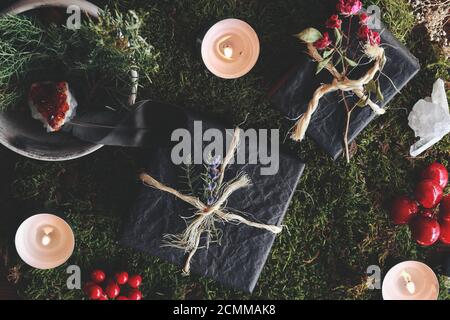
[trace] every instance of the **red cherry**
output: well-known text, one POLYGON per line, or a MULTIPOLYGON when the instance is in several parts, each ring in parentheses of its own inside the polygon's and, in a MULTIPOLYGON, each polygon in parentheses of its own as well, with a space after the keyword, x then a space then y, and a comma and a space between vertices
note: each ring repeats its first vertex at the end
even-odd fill
POLYGON ((439 238, 441 242, 447 245, 450 245, 450 221, 444 220, 443 219, 440 223, 440 236, 439 238))
POLYGON ((116 281, 119 285, 123 285, 123 284, 127 283, 129 276, 127 272, 118 272, 120 273, 116 273, 115 276, 116 281))
POLYGON ((435 218, 435 211, 432 209, 424 209, 421 211, 421 215, 428 218, 435 218))
POLYGON ((395 224, 399 225, 408 223, 411 217, 418 212, 418 206, 416 202, 410 199, 406 196, 400 196, 393 201, 390 213, 392 219, 395 224))
POLYGON ((105 289, 106 295, 107 293, 108 298, 112 299, 116 298, 119 294, 120 292, 120 288, 117 283, 113 281, 109 281, 105 289))
POLYGON ((94 300, 98 300, 103 296, 103 292, 102 288, 98 285, 96 284, 92 284, 94 285, 89 286, 88 291, 88 295, 90 299, 94 300))
POLYGON ((445 196, 444 196, 440 203, 439 210, 440 208, 440 219, 443 220, 450 221, 450 194, 445 196))
POLYGON ((437 162, 435 162, 430 165, 423 171, 421 175, 423 179, 430 179, 436 181, 443 190, 447 186, 448 180, 448 172, 445 166, 437 162))
POLYGON ((430 179, 426 179, 418 183, 415 190, 415 196, 417 201, 425 208, 432 208, 436 206, 440 201, 443 195, 443 191, 436 181, 430 179))
POLYGON ((127 297, 123 296, 119 296, 115 299, 118 300, 129 300, 127 297))
POLYGON ((140 290, 136 289, 131 289, 128 296, 129 300, 142 300, 142 294, 140 290))
POLYGON ((91 286, 95 285, 95 283, 91 281, 87 282, 83 285, 83 292, 87 295, 89 295, 89 291, 91 286))
POLYGON ((137 288, 141 285, 142 281, 142 277, 139 275, 133 275, 128 278, 128 285, 132 288, 137 288))
POLYGON ((100 283, 104 281, 106 277, 106 273, 101 270, 95 270, 91 272, 91 280, 96 283, 100 283))
POLYGON ((423 246, 429 246, 435 243, 438 239, 440 235, 440 226, 437 220, 429 218, 422 216, 418 216, 413 218, 411 222, 410 227, 412 233, 412 237, 416 240, 417 243, 423 246))

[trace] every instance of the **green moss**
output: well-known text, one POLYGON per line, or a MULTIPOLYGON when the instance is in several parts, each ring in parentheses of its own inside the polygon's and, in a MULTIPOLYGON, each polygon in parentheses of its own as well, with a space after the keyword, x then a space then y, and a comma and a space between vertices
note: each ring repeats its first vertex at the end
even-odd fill
MULTIPOLYGON (((384 20, 397 37, 420 59, 422 70, 406 88, 390 103, 387 115, 376 120, 357 138, 358 147, 350 165, 343 158, 333 162, 309 139, 300 144, 285 142, 286 146, 308 164, 286 216, 287 230, 278 236, 253 296, 224 288, 210 280, 193 276, 184 278, 175 266, 117 245, 121 217, 128 211, 137 187, 135 172, 145 164, 140 162, 147 151, 116 148, 105 148, 83 159, 62 163, 43 163, 23 159, 1 150, 2 162, 13 164, 13 177, 4 180, 5 186, 13 185, 12 195, 6 192, 1 201, 13 201, 24 217, 40 209, 65 214, 76 233, 77 248, 70 262, 81 266, 85 277, 93 267, 101 267, 111 271, 122 268, 142 274, 144 278, 143 290, 146 298, 185 298, 364 299, 380 298, 380 291, 365 289, 366 270, 369 265, 379 265, 383 273, 400 260, 413 259, 426 260, 438 267, 435 248, 421 249, 411 240, 408 227, 394 227, 387 218, 386 205, 395 194, 411 191, 420 168, 436 159, 450 167, 450 138, 446 138, 421 157, 413 159, 408 156, 409 147, 414 141, 413 133, 407 125, 407 114, 417 99, 430 94, 432 83, 437 76, 448 77, 445 72, 448 64, 428 42, 425 36, 411 31, 414 24, 408 4, 403 0, 374 0, 364 4, 379 4, 384 20)), ((302 52, 298 43, 291 35, 310 25, 319 25, 329 13, 325 3, 316 0, 258 1, 178 1, 121 1, 120 6, 149 12, 145 33, 150 42, 161 52, 160 71, 153 84, 140 90, 141 98, 152 98, 178 104, 191 110, 220 116, 231 123, 241 123, 247 116, 246 127, 281 128, 283 135, 287 134, 290 124, 277 112, 272 110, 266 94, 271 82, 277 79, 302 52), (212 76, 203 65, 197 40, 212 23, 226 17, 243 18, 252 24, 260 36, 262 51, 259 63, 250 74, 238 80, 225 81, 212 76)), ((23 266, 19 292, 26 298, 82 298, 81 292, 65 290, 65 266, 50 271, 39 271, 23 266)), ((17 256, 11 256, 10 265, 21 264, 17 256)), ((443 289, 440 298, 449 298, 443 289)), ((5 240, 11 246, 11 237, 5 240)))

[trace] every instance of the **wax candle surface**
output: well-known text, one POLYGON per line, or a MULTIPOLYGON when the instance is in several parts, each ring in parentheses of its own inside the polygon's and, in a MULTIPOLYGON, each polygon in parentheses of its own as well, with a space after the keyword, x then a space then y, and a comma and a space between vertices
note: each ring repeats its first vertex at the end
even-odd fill
POLYGON ((16 234, 15 241, 17 251, 22 260, 32 267, 40 269, 49 269, 54 268, 66 262, 73 252, 75 243, 73 231, 68 224, 62 219, 54 215, 48 214, 38 214, 29 218, 22 223, 18 229, 16 234))
POLYGON ((388 300, 436 300, 439 293, 439 283, 437 277, 430 267, 423 263, 416 261, 405 261, 398 264, 388 271, 383 281, 382 289, 383 299, 388 300))
POLYGON ((239 19, 226 19, 217 23, 210 28, 206 34, 202 42, 202 49, 201 51, 203 60, 207 68, 213 73, 219 77, 229 79, 241 77, 250 71, 254 66, 258 60, 260 49, 258 36, 251 26, 239 19))

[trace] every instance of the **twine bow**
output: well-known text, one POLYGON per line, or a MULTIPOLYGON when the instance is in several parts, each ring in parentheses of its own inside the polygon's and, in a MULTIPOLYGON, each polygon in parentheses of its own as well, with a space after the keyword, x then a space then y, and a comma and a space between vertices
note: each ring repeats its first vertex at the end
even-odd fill
MULTIPOLYGON (((373 47, 370 55, 374 62, 373 66, 369 69, 365 75, 358 79, 349 79, 338 72, 334 66, 329 62, 325 67, 332 75, 334 78, 331 84, 323 84, 316 89, 309 103, 306 112, 297 120, 290 138, 295 141, 299 141, 303 140, 312 116, 317 109, 320 100, 325 94, 339 90, 344 91, 351 91, 369 106, 376 114, 380 115, 385 113, 385 110, 380 107, 369 98, 364 92, 364 85, 368 84, 375 76, 385 62, 384 49, 380 47, 373 47)), ((309 55, 316 61, 320 62, 324 59, 320 55, 315 47, 310 42, 307 45, 309 55)))
MULTIPOLYGON (((238 224, 242 223, 255 228, 263 229, 276 234, 282 232, 282 227, 254 222, 247 219, 239 215, 229 212, 226 208, 226 202, 230 195, 237 190, 250 185, 250 178, 245 174, 241 174, 232 181, 225 185, 220 195, 214 203, 209 206, 205 204, 197 197, 183 194, 172 188, 161 183, 146 173, 141 173, 139 177, 144 184, 150 187, 169 193, 182 200, 188 203, 197 209, 192 220, 188 225, 185 231, 179 235, 169 235, 168 238, 172 241, 169 245, 177 248, 184 249, 188 254, 183 269, 183 274, 189 274, 190 270, 190 265, 192 258, 198 249, 203 232, 208 232, 216 220, 227 222, 234 222, 238 224)), ((218 182, 219 186, 223 184, 224 173, 227 166, 233 157, 239 143, 240 128, 236 128, 234 132, 232 140, 220 168, 218 182)))

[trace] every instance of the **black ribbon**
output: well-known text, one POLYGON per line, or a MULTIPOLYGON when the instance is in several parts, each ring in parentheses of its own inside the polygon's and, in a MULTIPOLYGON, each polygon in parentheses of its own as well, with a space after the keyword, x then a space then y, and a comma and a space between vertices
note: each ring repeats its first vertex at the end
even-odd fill
POLYGON ((62 128, 64 132, 71 134, 81 140, 96 144, 116 146, 138 147, 147 146, 170 146, 171 142, 171 135, 174 130, 178 128, 185 128, 187 124, 194 121, 195 117, 180 108, 176 106, 150 100, 143 100, 130 107, 130 111, 117 112, 110 110, 94 113, 95 112, 86 113, 76 117, 62 128))

